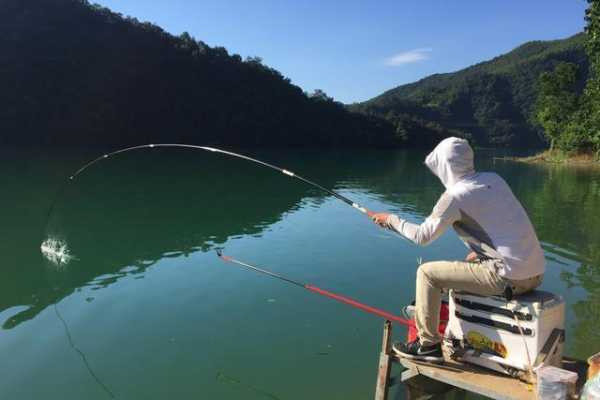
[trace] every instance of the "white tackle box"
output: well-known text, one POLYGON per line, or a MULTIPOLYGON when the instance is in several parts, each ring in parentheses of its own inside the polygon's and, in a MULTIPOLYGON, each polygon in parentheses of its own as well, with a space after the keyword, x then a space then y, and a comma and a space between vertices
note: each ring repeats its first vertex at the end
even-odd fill
POLYGON ((449 302, 449 321, 445 334, 445 345, 452 347, 451 352, 465 361, 498 371, 514 375, 519 371, 527 371, 530 361, 533 368, 540 364, 550 365, 561 367, 564 336, 565 303, 562 297, 548 292, 536 290, 513 298, 509 303, 502 297, 497 296, 489 297, 450 291, 449 302), (520 324, 514 319, 516 314, 520 324), (528 360, 527 349, 530 355, 528 360))

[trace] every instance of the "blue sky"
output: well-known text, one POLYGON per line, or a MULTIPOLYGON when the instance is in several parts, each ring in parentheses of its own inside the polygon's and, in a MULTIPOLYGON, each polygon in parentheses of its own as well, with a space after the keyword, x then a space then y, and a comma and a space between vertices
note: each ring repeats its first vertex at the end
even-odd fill
POLYGON ((118 12, 151 22, 174 34, 186 32, 212 46, 222 46, 242 56, 260 56, 264 63, 276 69, 306 91, 321 89, 337 100, 346 103, 366 100, 396 86, 414 81, 434 73, 451 72, 502 54, 527 41, 563 38, 583 30, 585 0, 463 0, 459 1, 355 0, 151 0, 94 0, 100 4, 118 12))

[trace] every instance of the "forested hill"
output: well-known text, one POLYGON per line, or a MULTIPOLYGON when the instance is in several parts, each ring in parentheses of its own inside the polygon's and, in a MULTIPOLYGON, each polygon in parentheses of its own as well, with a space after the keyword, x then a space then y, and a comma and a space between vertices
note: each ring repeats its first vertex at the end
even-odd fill
POLYGON ((240 55, 230 55, 223 47, 210 47, 186 34, 176 37, 149 23, 143 23, 81 0, 2 0, 0 7, 0 145, 99 145, 115 147, 150 142, 176 142, 236 145, 338 146, 359 145, 395 146, 401 143, 389 123, 383 120, 353 113, 321 92, 309 96, 275 70, 264 65, 259 58, 241 59, 240 55))
MULTIPOLYGON (((508 53, 485 62, 480 63, 454 73, 436 74, 414 83, 397 87, 363 103, 351 105, 350 109, 370 115, 380 116, 394 124, 399 131, 412 122, 451 131, 458 135, 470 136, 476 144, 484 146, 511 146, 529 147, 543 144, 541 129, 535 125, 532 112, 536 97, 538 78, 541 72, 551 70, 561 61, 573 62, 579 66, 579 85, 582 89, 587 75, 588 63, 584 48, 584 33, 561 40, 528 42, 508 53)), ((420 141, 427 142, 429 138, 423 137, 420 141)))

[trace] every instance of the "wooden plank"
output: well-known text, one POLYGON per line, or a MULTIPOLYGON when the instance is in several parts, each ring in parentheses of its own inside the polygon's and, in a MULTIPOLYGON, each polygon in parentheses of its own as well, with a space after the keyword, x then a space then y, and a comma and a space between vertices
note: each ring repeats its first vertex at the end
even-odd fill
MULTIPOLYGON (((536 398, 534 386, 505 375, 474 365, 448 360, 443 364, 437 365, 412 361, 394 357, 394 361, 398 362, 410 371, 406 376, 413 377, 417 373, 437 381, 471 392, 499 400, 532 400, 536 398)), ((581 386, 581 382, 585 382, 586 362, 565 358, 563 368, 579 373, 578 390, 581 386)))
POLYGON ((536 398, 534 388, 530 385, 513 378, 503 375, 498 374, 493 371, 471 365, 461 363, 454 361, 447 361, 441 365, 434 365, 427 363, 423 363, 401 359, 397 359, 405 368, 414 369, 422 375, 440 382, 471 392, 499 400, 533 400, 536 398))
POLYGON ((380 356, 375 395, 375 400, 387 400, 389 388, 389 382, 391 367, 391 362, 392 362, 390 353, 391 347, 390 339, 391 339, 391 321, 385 321, 383 333, 382 348, 380 356))
POLYGON ((411 379, 420 375, 419 371, 417 369, 413 368, 408 368, 402 372, 401 375, 401 381, 404 382, 405 382, 411 379))

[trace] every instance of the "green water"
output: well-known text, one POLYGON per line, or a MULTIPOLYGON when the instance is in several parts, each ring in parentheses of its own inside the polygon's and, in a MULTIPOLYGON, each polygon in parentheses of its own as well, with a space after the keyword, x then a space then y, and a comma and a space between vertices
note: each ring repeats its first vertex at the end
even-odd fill
MULTIPOLYGON (((157 149, 128 155, 95 166, 66 188, 45 228, 46 214, 63 178, 96 152, 70 152, 49 156, 43 151, 3 151, 0 160, 0 185, 2 189, 0 309, 0 397, 10 399, 110 399, 110 392, 118 399, 311 399, 367 399, 373 396, 382 325, 381 319, 264 276, 233 267, 218 260, 213 249, 223 248, 229 255, 393 312, 413 299, 417 260, 462 259, 466 250, 452 231, 428 247, 419 248, 377 228, 352 208, 296 181, 248 163, 208 153, 157 149), (67 242, 75 259, 58 269, 42 257, 38 246, 49 235, 67 242)), ((554 168, 494 161, 491 153, 479 153, 478 169, 497 171, 507 180, 530 214, 544 248, 548 265, 543 288, 562 294, 567 299, 567 354, 583 358, 600 348, 600 174, 591 170, 554 168)), ((442 191, 442 185, 422 165, 423 154, 404 151, 315 152, 249 151, 253 155, 279 164, 337 190, 371 209, 395 212, 415 222, 424 219, 442 191)), ((404 399, 404 388, 399 388, 392 398, 404 399)), ((397 326, 395 336, 403 339, 406 330, 397 326)))

